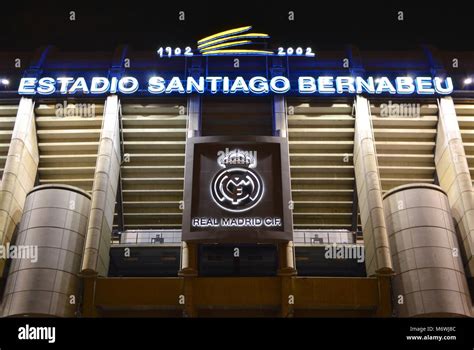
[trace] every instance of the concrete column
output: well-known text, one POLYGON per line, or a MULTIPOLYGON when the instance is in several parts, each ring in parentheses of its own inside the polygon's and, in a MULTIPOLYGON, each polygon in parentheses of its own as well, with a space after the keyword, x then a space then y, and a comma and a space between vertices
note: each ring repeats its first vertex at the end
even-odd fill
MULTIPOLYGON (((187 111, 188 115, 187 122, 187 140, 201 135, 201 97, 197 95, 192 95, 188 97, 187 111)), ((182 241, 181 250, 181 267, 178 275, 188 277, 197 276, 198 272, 197 259, 197 250, 198 248, 196 243, 189 243, 185 241, 182 241)), ((200 72, 200 70, 198 70, 193 73, 200 72)), ((185 174, 185 178, 187 178, 187 174, 185 174)), ((187 143, 186 147, 188 147, 187 143)))
POLYGON ((181 268, 178 274, 181 276, 196 276, 198 268, 197 263, 197 244, 193 243, 188 243, 183 240, 181 248, 181 268))
POLYGON ((294 285, 295 279, 290 276, 282 276, 280 280, 281 296, 281 301, 280 316, 288 318, 290 317, 294 317, 294 293, 295 289, 294 285), (290 300, 293 299, 293 302, 290 300))
POLYGON ((298 274, 295 267, 295 255, 293 241, 279 243, 278 246, 279 264, 278 275, 283 276, 290 276, 298 274))
POLYGON ((83 283, 83 301, 81 313, 82 313, 81 317, 98 317, 98 311, 95 304, 95 294, 96 284, 97 280, 95 276, 89 276, 82 279, 83 283))
POLYGON ((391 302, 392 300, 391 295, 391 280, 390 276, 384 275, 380 275, 377 277, 378 287, 378 303, 376 313, 376 317, 388 317, 392 316, 392 309, 391 302))
MULTIPOLYGON (((294 306, 289 302, 290 298, 294 293, 294 288, 293 284, 294 280, 292 276, 298 275, 295 264, 295 253, 293 241, 278 243, 279 266, 278 273, 281 278, 281 302, 280 317, 293 317, 294 313, 294 306)), ((273 135, 285 139, 285 143, 281 146, 287 148, 287 154, 289 154, 288 136, 288 120, 286 110, 286 101, 284 96, 278 95, 273 96, 273 135)), ((282 74, 280 71, 278 74, 282 74)), ((275 75, 275 70, 273 72, 275 75)))
POLYGON ((286 106, 286 102, 284 96, 278 95, 273 96, 273 128, 274 136, 278 136, 286 138, 287 136, 287 125, 286 106))
POLYGON ((377 163, 377 159, 372 124, 370 118, 369 104, 367 99, 361 96, 357 96, 356 101, 356 113, 354 139, 354 165, 359 208, 360 212, 363 231, 365 250, 365 263, 368 276, 372 276, 378 274, 391 274, 393 271, 382 201, 382 192, 379 173, 377 163))
POLYGON ((191 95, 188 99, 188 103, 187 110, 188 108, 187 133, 187 137, 189 138, 197 136, 200 136, 201 132, 201 97, 198 95, 191 95))
MULTIPOLYGON (((283 138, 285 141, 281 146, 287 148, 287 154, 289 154, 288 136, 288 120, 286 110, 286 101, 284 96, 278 95, 273 96, 273 135, 283 138)), ((279 263, 279 268, 278 275, 296 275, 297 273, 295 263, 294 245, 292 241, 278 244, 279 263)))
POLYGON ((117 189, 119 177, 121 161, 119 117, 119 103, 118 96, 108 96, 104 109, 104 114, 100 138, 92 193, 91 208, 89 218, 87 234, 82 263, 81 274, 97 274, 101 276, 107 276, 109 264, 109 253, 117 189))
POLYGON ((399 317, 443 317, 470 316, 472 306, 464 271, 459 253, 459 248, 447 197, 444 191, 438 186, 427 184, 417 183, 397 187, 384 194, 384 204, 385 214, 395 275, 393 277, 393 291, 394 309, 399 317))
MULTIPOLYGON (((23 97, 20 102, 14 127, 4 171, 0 187, 0 244, 5 245, 11 241, 14 232, 20 220, 22 215, 27 193, 34 187, 36 175, 38 169, 39 157, 34 112, 34 103, 32 99, 23 97)), ((4 273, 5 260, 0 259, 0 279, 4 273)))
POLYGON ((447 193, 449 202, 454 219, 466 274, 468 278, 474 278, 474 197, 472 187, 472 181, 462 141, 461 135, 452 97, 444 97, 439 100, 439 116, 435 155, 435 163, 440 187, 447 193))
POLYGON ((183 311, 183 317, 197 317, 197 311, 194 302, 194 294, 195 290, 194 285, 198 274, 197 243, 188 243, 184 241, 182 242, 181 257, 181 267, 178 276, 182 277, 182 295, 184 296, 185 300, 183 311))
POLYGON ((90 196, 82 190, 71 186, 61 185, 44 185, 36 187, 28 194, 25 204, 24 211, 15 240, 15 244, 28 247, 36 247, 36 259, 13 259, 10 265, 4 293, 4 307, 3 316, 16 317, 31 315, 53 317, 75 317, 77 309, 77 302, 71 303, 72 298, 80 300, 78 275, 84 246, 84 238, 86 233, 88 216, 90 211, 90 196))

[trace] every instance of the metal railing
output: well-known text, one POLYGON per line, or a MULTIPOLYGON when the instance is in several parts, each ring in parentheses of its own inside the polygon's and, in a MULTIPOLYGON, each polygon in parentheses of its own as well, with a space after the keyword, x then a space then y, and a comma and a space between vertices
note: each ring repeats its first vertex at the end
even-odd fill
MULTIPOLYGON (((338 244, 351 244, 356 243, 356 239, 354 233, 348 230, 340 230, 294 230, 294 244, 298 246, 329 244, 335 243, 338 244)), ((125 230, 120 236, 120 244, 139 244, 143 245, 156 244, 181 244, 181 230, 125 230)))
POLYGON ((120 236, 120 244, 181 244, 181 230, 125 230, 120 236))

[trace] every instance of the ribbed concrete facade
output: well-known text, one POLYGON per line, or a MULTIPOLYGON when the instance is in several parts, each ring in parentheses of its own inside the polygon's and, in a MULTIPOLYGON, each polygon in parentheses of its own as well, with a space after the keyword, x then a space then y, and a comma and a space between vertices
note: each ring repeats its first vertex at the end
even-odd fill
MULTIPOLYGON (((470 135, 474 118, 468 115, 462 122, 456 114, 456 108, 469 115, 470 105, 456 106, 450 97, 423 101, 419 119, 403 116, 380 117, 380 99, 372 101, 358 95, 354 102, 348 99, 337 103, 315 100, 308 103, 289 99, 277 100, 279 118, 287 118, 292 191, 294 227, 300 230, 346 229, 356 235, 359 243, 364 243, 367 277, 362 277, 348 290, 372 292, 365 302, 367 310, 373 310, 378 296, 390 294, 389 277, 394 274, 392 295, 404 295, 405 305, 392 304, 398 316, 448 315, 470 316, 470 304, 465 279, 472 277, 474 220, 471 215, 474 208, 469 163, 474 157, 465 154, 474 149, 470 135), (394 230, 390 206, 382 202, 383 194, 399 185, 423 182, 433 184, 438 180, 442 189, 447 193, 449 205, 442 206, 444 227, 428 222, 423 230, 412 225, 400 231, 421 232, 417 239, 427 238, 422 246, 411 246, 394 230), (443 242, 445 251, 456 248, 452 227, 448 224, 450 212, 454 219, 454 228, 458 235, 459 258, 444 266, 402 265, 399 256, 403 251, 424 249, 438 255, 438 243, 443 242), (284 104, 292 113, 285 114, 282 109, 284 104), (419 272, 424 269, 431 272, 425 275, 419 272), (434 285, 439 292, 428 291, 434 285), (441 231, 449 240, 441 239, 441 231), (465 130, 459 130, 461 121, 465 130)), ((84 217, 88 218, 82 251, 74 254, 82 257, 78 270, 84 275, 99 275, 99 279, 91 278, 86 283, 93 292, 92 282, 101 280, 97 288, 108 285, 109 252, 113 230, 128 229, 181 229, 181 223, 186 131, 193 137, 199 121, 200 108, 182 98, 173 101, 133 102, 111 95, 106 101, 98 100, 96 111, 101 115, 88 118, 77 116, 58 117, 54 115, 55 104, 36 102, 35 110, 31 99, 21 99, 6 161, 0 196, 4 244, 10 240, 23 212, 21 199, 34 185, 36 175, 40 184, 64 184, 75 185, 91 195, 91 205, 84 217), (114 213, 120 172, 122 181, 122 211, 114 213), (193 124, 186 130, 186 122, 193 124), (124 226, 120 227, 119 214, 124 226)), ((308 311, 307 304, 317 311, 321 301, 310 292, 312 283, 291 275, 281 289, 288 294, 294 288, 307 299, 298 298, 295 316, 308 311)), ((3 306, 9 315, 36 313, 59 316, 72 316, 76 310, 72 305, 62 310, 57 306, 66 300, 56 298, 48 310, 45 303, 32 310, 13 308, 12 297, 4 297, 3 306)), ((176 295, 183 293, 181 281, 173 279, 163 309, 175 308, 176 295)), ((11 295, 32 285, 15 284, 17 271, 9 270, 15 275, 7 283, 11 295)), ((359 296, 348 293, 343 306, 350 309, 360 302, 359 296)), ((212 112, 224 118, 230 107, 216 103, 212 112)), ((56 293, 67 284, 65 295, 71 294, 71 281, 49 288, 56 293)), ((52 280, 39 274, 26 278, 31 281, 52 280)), ((319 291, 333 282, 322 280, 317 282, 319 291)), ((211 310, 215 301, 209 296, 203 303, 211 310)), ((168 282, 157 278, 160 289, 164 291, 168 282)), ((375 314, 387 316, 392 312, 386 308, 375 314)), ((134 280, 127 280, 127 285, 133 290, 134 280)), ((150 295, 151 306, 158 296, 150 295)), ((70 267, 57 265, 59 271, 70 267)), ((222 301, 223 310, 230 304, 222 301)), ((342 304, 335 300, 331 307, 342 304)), ((134 304, 123 299, 119 303, 134 304)), ((198 258, 195 250, 191 259, 198 258)), ((290 248, 286 257, 292 256, 290 248)), ((90 305, 93 299, 86 297, 90 305)))
POLYGON ((365 251, 365 259, 367 274, 370 276, 380 273, 392 273, 392 266, 385 220, 383 213, 382 194, 379 172, 377 162, 377 158, 368 101, 364 97, 358 96, 355 104, 356 116, 354 138, 354 163, 356 183, 359 202, 360 216, 363 230, 365 251))
POLYGON ((472 188, 472 181, 469 167, 466 156, 459 126, 453 101, 450 97, 440 98, 440 111, 437 137, 435 163, 440 185, 447 193, 452 212, 456 225, 466 272, 469 277, 474 277, 474 195, 472 188))
POLYGON ((105 104, 103 121, 99 144, 97 160, 95 171, 91 205, 84 255, 82 263, 82 273, 93 274, 104 276, 108 275, 109 258, 109 254, 115 207, 115 202, 120 171, 121 160, 119 119, 120 105, 117 96, 109 96, 105 104))
MULTIPOLYGON (((22 98, 20 101, 7 157, 0 187, 0 244, 5 245, 11 241, 15 230, 20 221, 27 193, 34 187, 38 166, 39 156, 35 123, 35 118, 33 110, 34 104, 33 100, 28 98, 22 98)), ((5 260, 0 258, 0 278, 4 273, 5 260)))
POLYGON ((71 317, 75 316, 81 297, 79 287, 79 271, 83 250, 90 206, 90 196, 81 190, 70 186, 44 185, 36 188, 28 194, 15 245, 24 248, 25 253, 32 249, 36 249, 36 253, 33 251, 21 259, 13 259, 10 267, 4 294, 3 316, 23 316, 27 315, 61 317, 71 317))
POLYGON ((186 123, 193 123, 193 116, 200 112, 191 101, 200 98, 196 96, 190 98, 189 104, 193 109, 187 108, 186 99, 180 99, 172 103, 168 101, 148 104, 138 104, 125 101, 121 102, 124 145, 124 154, 128 154, 128 162, 124 161, 121 167, 123 202, 123 212, 125 229, 181 229, 183 211, 179 204, 183 199, 183 192, 185 153, 186 123))
POLYGON ((394 307, 399 317, 442 316, 471 316, 471 300, 465 274, 460 255, 455 229, 447 196, 438 186, 423 184, 412 184, 395 188, 385 194, 384 199, 384 208, 395 275, 393 279, 394 307))
POLYGON ((352 100, 337 104, 328 102, 312 103, 304 103, 289 99, 285 102, 287 107, 288 129, 292 199, 294 204, 293 215, 293 224, 295 229, 352 229, 353 224, 354 170, 353 162, 354 140, 354 129, 355 119, 351 114, 353 105, 352 100))

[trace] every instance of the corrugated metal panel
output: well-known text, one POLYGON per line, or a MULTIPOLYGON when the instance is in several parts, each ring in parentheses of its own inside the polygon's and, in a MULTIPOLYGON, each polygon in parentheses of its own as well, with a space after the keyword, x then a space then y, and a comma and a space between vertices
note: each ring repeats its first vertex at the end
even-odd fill
POLYGON ((389 106, 389 101, 371 103, 371 110, 379 169, 383 193, 397 186, 416 182, 425 183, 434 183, 435 168, 434 155, 438 117, 438 108, 436 102, 419 104, 414 100, 407 102, 391 101, 392 107, 389 106), (390 108, 391 113, 387 113, 390 108))
POLYGON ((182 213, 179 207, 179 202, 183 199, 184 163, 186 128, 186 100, 180 102, 142 105, 136 104, 122 103, 122 114, 124 145, 124 153, 130 155, 130 162, 122 164, 122 175, 124 218, 124 225, 126 229, 169 228, 181 229, 182 213))
POLYGON ((354 183, 353 152, 354 126, 354 119, 351 115, 352 109, 352 104, 315 104, 301 103, 295 104, 290 101, 287 103, 289 110, 288 118, 292 197, 294 204, 294 227, 298 229, 331 229, 351 228, 352 214, 352 200, 354 183))
MULTIPOLYGON (((40 184, 64 184, 76 186, 90 193, 92 189, 103 113, 103 104, 83 102, 77 104, 67 103, 66 113, 58 116, 58 109, 56 104, 37 104, 35 110, 39 151, 40 155, 39 168, 39 178, 40 184)), ((63 101, 57 102, 63 106, 63 101)))

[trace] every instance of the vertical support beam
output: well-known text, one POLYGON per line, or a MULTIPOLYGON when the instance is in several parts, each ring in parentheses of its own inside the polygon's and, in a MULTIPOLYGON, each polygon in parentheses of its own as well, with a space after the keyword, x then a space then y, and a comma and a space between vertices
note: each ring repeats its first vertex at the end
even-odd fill
MULTIPOLYGON (((281 276, 280 282, 281 290, 281 298, 280 317, 293 317, 294 313, 294 299, 293 276, 297 274, 295 263, 295 253, 293 241, 278 243, 279 265, 278 275, 281 276)), ((273 136, 277 136, 282 138, 286 141, 282 143, 282 147, 286 147, 288 156, 289 156, 288 131, 288 123, 286 103, 284 96, 278 95, 273 96, 273 136)), ((279 60, 275 60, 271 72, 272 76, 278 75, 282 75, 284 71, 279 60)), ((288 167, 290 163, 288 160, 288 167)))
MULTIPOLYGON (((198 272, 197 261, 197 244, 184 242, 183 240, 181 250, 181 267, 178 275, 187 277, 184 280, 184 289, 187 293, 191 293, 192 289, 192 277, 197 276, 198 272)), ((196 137, 201 136, 201 96, 195 94, 188 97, 187 106, 187 125, 186 140, 196 137)), ((190 63, 188 74, 197 80, 202 73, 202 60, 199 58, 193 58, 190 63)), ((189 307, 188 301, 192 300, 192 295, 186 295, 186 305, 189 307)), ((186 312, 187 315, 194 315, 190 308, 186 312)), ((193 175, 185 173, 185 179, 193 175)), ((192 163, 192 159, 186 159, 186 162, 191 161, 192 163)), ((190 169, 186 165, 185 169, 190 169)), ((188 141, 185 146, 188 147, 188 141)))
MULTIPOLYGON (((181 266, 178 275, 183 277, 182 292, 185 298, 185 303, 183 311, 183 317, 196 317, 197 315, 194 303, 194 281, 198 274, 198 245, 195 243, 189 243, 183 240, 181 248, 181 266)), ((188 97, 187 112, 188 116, 187 123, 187 140, 201 135, 201 97, 198 95, 192 95, 188 97)), ((190 75, 196 77, 200 75, 201 71, 201 61, 193 61, 193 66, 190 70, 190 75)), ((192 175, 193 174, 185 174, 185 179, 192 175)), ((186 162, 193 161, 190 159, 186 159, 186 162)), ((186 147, 188 147, 188 143, 187 141, 186 147)), ((186 165, 185 169, 189 169, 186 165)))
POLYGON ((430 69, 432 76, 442 76, 446 74, 446 71, 442 63, 442 61, 438 58, 442 56, 439 54, 439 50, 432 46, 424 45, 423 44, 422 48, 430 67, 430 69))
POLYGON ((285 138, 287 137, 287 125, 286 106, 286 102, 284 96, 280 95, 275 95, 273 98, 273 132, 274 136, 277 136, 285 138))
MULTIPOLYGON (((4 171, 0 187, 0 243, 4 246, 11 241, 17 225, 20 221, 22 215, 27 193, 34 187, 38 168, 39 158, 34 111, 34 103, 32 99, 23 97, 20 101, 4 171)), ((5 260, 0 258, 0 279, 4 274, 5 260)))
POLYGON ((81 273, 87 275, 96 275, 107 276, 109 264, 109 254, 116 196, 119 177, 121 159, 119 117, 119 98, 115 95, 108 97, 105 105, 96 166, 92 194, 91 208, 82 265, 81 273))
MULTIPOLYGON (((187 138, 201 136, 201 96, 197 94, 193 94, 188 97, 187 114, 188 112, 187 129, 187 138)), ((189 76, 199 79, 202 73, 202 60, 198 58, 193 58, 191 61, 191 66, 189 69, 189 76)))
POLYGON ((365 74, 365 70, 363 65, 362 60, 360 53, 360 50, 356 47, 352 45, 348 45, 345 49, 347 57, 349 60, 349 71, 352 76, 356 76, 358 75, 362 76, 365 74))
POLYGON ((198 263, 197 252, 197 243, 190 243, 183 241, 181 248, 181 267, 179 272, 179 276, 197 276, 197 272, 198 268, 197 263, 198 263))
POLYGON ((195 137, 200 136, 201 132, 201 97, 198 95, 191 95, 188 99, 188 105, 187 107, 188 111, 187 130, 187 138, 195 137))
MULTIPOLYGON (((281 145, 287 149, 287 153, 289 156, 288 133, 286 103, 284 96, 278 95, 273 96, 273 135, 280 137, 285 140, 281 145)), ((296 275, 295 256, 293 241, 281 243, 278 245, 279 263, 279 269, 278 274, 282 276, 287 276, 296 275)), ((272 68, 272 74, 282 74, 281 69, 277 68, 272 68)), ((284 205, 290 205, 290 203, 284 203, 284 205)), ((288 165, 289 167, 289 160, 288 165)))
POLYGON ((278 275, 283 276, 289 276, 296 275, 297 271, 295 265, 295 253, 293 241, 278 243, 279 264, 278 275))
MULTIPOLYGON (((201 135, 201 99, 199 95, 191 95, 188 99, 188 104, 187 109, 188 114, 187 127, 187 140, 201 135)), ((181 249, 181 268, 179 272, 179 276, 185 276, 190 277, 197 276, 198 272, 197 261, 197 243, 190 243, 183 241, 181 249)), ((200 69, 196 68, 190 72, 195 75, 199 73, 200 69)), ((193 174, 185 174, 185 179, 193 174)), ((186 162, 193 161, 190 159, 186 159, 186 162)), ((186 165, 185 169, 189 169, 186 165)), ((188 147, 188 142, 185 146, 188 147)))
POLYGON ((290 276, 281 276, 281 303, 280 316, 287 318, 294 316, 294 297, 295 299, 294 292, 294 277, 290 276))
MULTIPOLYGON (((274 95, 272 100, 273 106, 272 107, 273 114, 272 118, 273 124, 273 136, 278 136, 283 138, 287 138, 287 124, 286 105, 286 101, 283 95, 274 95)), ((271 77, 280 76, 285 74, 286 70, 283 65, 282 57, 273 57, 272 60, 272 65, 270 71, 271 77)))
POLYGON ((358 201, 357 188, 356 181, 354 181, 353 189, 352 204, 352 209, 351 226, 351 230, 355 235, 357 234, 358 222, 358 201))
POLYGON ((184 306, 182 310, 182 316, 191 318, 198 317, 197 309, 195 304, 194 295, 195 284, 196 276, 187 276, 182 279, 182 288, 181 286, 182 293, 179 297, 185 297, 184 306))
POLYGON ((440 187, 446 191, 451 209, 457 229, 458 238, 461 248, 462 257, 467 277, 472 279, 474 276, 474 195, 472 187, 472 181, 466 157, 453 101, 451 97, 444 97, 439 100, 439 116, 435 155, 435 165, 440 187))
MULTIPOLYGON (((278 244, 279 266, 278 275, 281 276, 281 300, 280 317, 292 317, 294 314, 293 301, 294 303, 293 282, 293 276, 297 274, 295 263, 295 254, 293 241, 278 244)), ((288 151, 287 153, 289 156, 288 133, 288 126, 286 102, 284 96, 278 95, 273 96, 273 136, 277 136, 283 138, 286 142, 282 143, 282 147, 286 147, 288 151)), ((280 65, 281 63, 277 60, 273 65, 271 72, 272 76, 278 75, 282 75, 284 71, 280 65)))
POLYGON ((198 261, 197 256, 197 243, 188 243, 184 241, 182 242, 181 259, 181 268, 178 275, 182 277, 182 294, 185 299, 183 311, 183 317, 198 317, 197 312, 194 300, 194 290, 195 280, 198 274, 198 269, 197 265, 198 261))
POLYGON ((386 275, 377 275, 378 289, 378 304, 376 314, 377 317, 392 317, 392 308, 391 285, 391 280, 390 276, 386 275))
POLYGON ((382 201, 382 192, 379 173, 377 163, 377 159, 372 124, 370 118, 370 107, 367 99, 361 96, 356 96, 356 114, 354 140, 354 165, 359 208, 360 212, 363 231, 365 250, 365 263, 368 276, 372 276, 378 274, 391 274, 393 271, 382 201))
MULTIPOLYGON (((117 189, 116 200, 116 209, 118 217, 118 230, 120 234, 124 231, 125 222, 124 218, 123 199, 123 191, 122 182, 121 167, 119 167, 119 176, 117 189)), ((118 115, 119 121, 120 148, 122 158, 120 158, 121 162, 123 161, 123 157, 125 156, 124 145, 123 129, 122 112, 119 104, 119 111, 118 115)))
POLYGON ((118 182, 116 200, 116 208, 118 219, 117 217, 118 232, 121 233, 124 231, 124 218, 123 201, 122 180, 120 173, 118 182))
POLYGON ((82 317, 97 317, 98 315, 97 310, 95 304, 95 299, 96 277, 94 276, 87 276, 83 278, 83 294, 82 298, 83 302, 82 307, 82 317))

